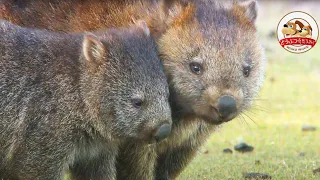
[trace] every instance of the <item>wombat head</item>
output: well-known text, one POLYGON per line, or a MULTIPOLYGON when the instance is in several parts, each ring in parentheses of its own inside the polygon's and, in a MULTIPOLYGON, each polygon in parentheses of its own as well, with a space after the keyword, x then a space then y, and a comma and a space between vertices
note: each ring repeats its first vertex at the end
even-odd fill
POLYGON ((222 6, 220 1, 215 2, 211 1, 199 0, 192 3, 175 3, 163 1, 163 10, 161 15, 154 17, 150 21, 151 32, 156 34, 162 33, 158 40, 159 51, 163 61, 170 86, 172 96, 180 109, 178 111, 201 118, 213 124, 219 124, 231 120, 250 106, 262 83, 264 74, 264 62, 262 50, 256 36, 256 29, 254 23, 257 15, 256 8, 256 2, 252 1, 248 3, 230 3, 229 6, 222 6), (160 26, 159 23, 166 24, 166 26, 160 26))
POLYGON ((97 32, 96 35, 88 35, 84 37, 83 50, 86 78, 83 84, 83 88, 86 104, 88 105, 90 113, 100 121, 96 128, 103 130, 103 127, 111 127, 112 134, 120 137, 133 138, 151 142, 163 139, 169 135, 172 123, 170 106, 168 102, 169 92, 167 81, 153 41, 149 36, 149 30, 145 22, 139 21, 136 26, 126 29, 114 29, 107 32, 97 32))

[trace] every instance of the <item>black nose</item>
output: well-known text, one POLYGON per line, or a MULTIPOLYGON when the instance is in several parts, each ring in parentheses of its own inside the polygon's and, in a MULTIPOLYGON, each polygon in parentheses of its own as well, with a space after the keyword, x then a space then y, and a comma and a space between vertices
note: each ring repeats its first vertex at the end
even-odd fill
POLYGON ((299 30, 300 34, 302 31, 303 30, 299 30))
POLYGON ((288 27, 288 25, 286 24, 284 24, 284 27, 288 27))
POLYGON ((236 101, 233 97, 226 95, 219 98, 217 109, 219 114, 221 118, 225 118, 229 116, 231 114, 236 112, 237 110, 236 101))
POLYGON ((154 136, 154 137, 156 141, 160 141, 166 138, 170 135, 171 131, 171 125, 167 124, 164 124, 160 126, 160 127, 154 136))

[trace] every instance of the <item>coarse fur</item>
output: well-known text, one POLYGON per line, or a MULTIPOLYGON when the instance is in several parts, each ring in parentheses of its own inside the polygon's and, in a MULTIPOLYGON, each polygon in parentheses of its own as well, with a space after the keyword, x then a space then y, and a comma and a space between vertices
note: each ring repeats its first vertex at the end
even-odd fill
POLYGON ((1 19, 0 24, 0 114, 0 177, 6 179, 41 180, 45 179, 52 180, 63 179, 66 172, 71 168, 71 177, 75 179, 116 179, 115 162, 119 144, 123 141, 129 139, 146 143, 153 142, 153 131, 163 124, 171 124, 171 112, 168 100, 169 96, 169 90, 162 64, 158 58, 155 44, 147 32, 146 24, 140 21, 133 27, 91 33, 67 34, 54 33, 50 31, 22 28, 1 19), (137 99, 141 99, 142 103, 138 107, 133 102, 137 99))
MULTIPOLYGON (((95 0, 79 2, 71 1, 65 5, 56 2, 45 19, 52 19, 52 21, 28 18, 20 22, 32 26, 39 26, 58 31, 82 31, 128 24, 134 19, 145 19, 148 23, 152 36, 156 38, 159 52, 167 75, 170 91, 170 100, 173 113, 173 124, 171 136, 156 145, 147 145, 136 143, 126 143, 121 148, 117 166, 118 179, 175 179, 192 159, 199 148, 219 125, 235 117, 248 109, 252 104, 262 84, 264 77, 264 65, 265 61, 262 49, 257 38, 257 31, 255 25, 257 14, 257 4, 256 0, 242 1, 230 0, 226 1, 208 0, 151 0, 147 1, 137 0, 129 0, 111 1, 95 0), (225 120, 220 119, 216 109, 218 98, 224 95, 233 96, 237 102, 237 112, 232 118, 225 120), (195 62, 203 67, 201 74, 195 74, 191 71, 190 65, 195 62), (67 13, 60 13, 67 10, 67 13), (59 17, 54 19, 49 17, 59 17)), ((32 14, 42 12, 37 4, 25 3, 24 5, 13 10, 18 18, 20 12, 28 10, 32 18, 37 17, 32 14)))

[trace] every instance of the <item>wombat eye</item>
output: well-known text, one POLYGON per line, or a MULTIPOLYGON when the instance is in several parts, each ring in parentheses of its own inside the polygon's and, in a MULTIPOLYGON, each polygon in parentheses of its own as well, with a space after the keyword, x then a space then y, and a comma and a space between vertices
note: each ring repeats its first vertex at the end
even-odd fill
POLYGON ((290 25, 290 28, 293 28, 293 25, 290 25))
POLYGON ((306 28, 302 29, 306 31, 307 29, 306 28))
POLYGON ((250 74, 251 67, 249 66, 245 66, 243 69, 243 73, 245 77, 248 77, 250 74))
POLYGON ((132 103, 135 108, 140 108, 142 106, 143 102, 141 99, 132 99, 132 103))
POLYGON ((194 74, 200 75, 202 72, 202 67, 200 63, 195 62, 191 62, 189 65, 191 70, 194 74))

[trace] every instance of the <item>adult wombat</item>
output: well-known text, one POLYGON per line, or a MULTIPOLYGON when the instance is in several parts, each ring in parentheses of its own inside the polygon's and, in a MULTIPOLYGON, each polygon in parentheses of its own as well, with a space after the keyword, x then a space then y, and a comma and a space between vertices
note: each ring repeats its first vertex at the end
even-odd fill
POLYGON ((29 26, 45 28, 57 31, 79 31, 92 30, 107 27, 116 27, 130 23, 132 19, 145 19, 148 23, 152 36, 156 38, 160 55, 164 65, 170 88, 170 100, 173 113, 173 122, 172 133, 166 140, 161 142, 156 146, 148 146, 135 143, 126 143, 121 148, 117 166, 118 179, 152 179, 156 170, 156 179, 175 179, 195 155, 197 151, 218 125, 233 119, 250 107, 263 81, 264 69, 263 51, 257 39, 255 23, 257 15, 256 0, 243 1, 231 0, 226 1, 204 0, 128 0, 111 1, 107 0, 60 1, 52 0, 44 2, 26 0, 19 3, 10 3, 16 6, 7 6, 6 11, 15 22, 29 26), (157 160, 157 168, 153 160, 157 160))
POLYGON ((150 143, 156 141, 160 141, 169 135, 171 127, 171 112, 168 101, 169 91, 163 68, 155 50, 155 45, 149 35, 149 31, 144 22, 138 22, 136 26, 126 29, 113 29, 103 32, 97 32, 93 34, 61 34, 41 30, 21 28, 1 19, 0 24, 0 158, 0 178, 31 180, 62 179, 69 166, 72 171, 71 176, 76 179, 114 179, 116 175, 115 166, 115 158, 117 154, 118 146, 124 139, 132 139, 150 143))

